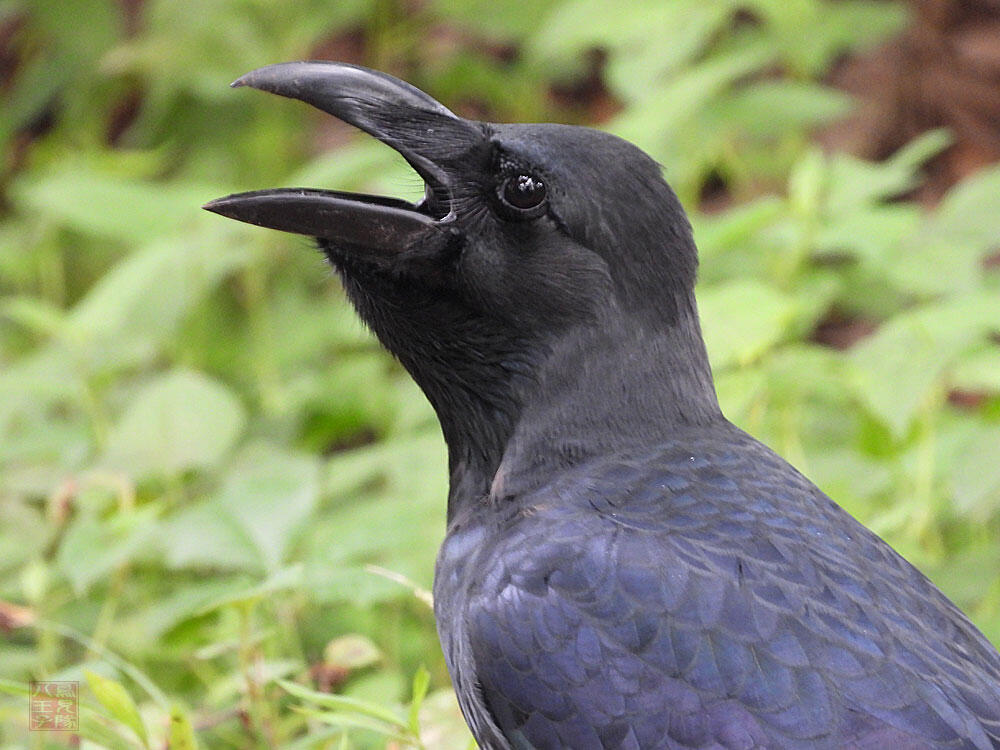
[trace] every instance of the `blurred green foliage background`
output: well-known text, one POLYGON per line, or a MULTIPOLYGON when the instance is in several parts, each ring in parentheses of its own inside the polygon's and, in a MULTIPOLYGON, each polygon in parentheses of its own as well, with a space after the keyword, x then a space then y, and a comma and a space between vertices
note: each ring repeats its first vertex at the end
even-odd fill
POLYGON ((67 736, 27 731, 26 684, 31 679, 82 680, 81 733, 85 747, 255 748, 469 747, 439 651, 427 594, 444 525, 445 456, 435 419, 423 396, 355 320, 336 282, 307 240, 237 225, 198 209, 206 200, 240 190, 295 184, 419 197, 423 185, 393 151, 297 103, 227 86, 238 75, 267 63, 304 58, 343 59, 394 72, 465 115, 493 120, 597 123, 650 151, 691 212, 703 260, 698 303, 721 398, 728 417, 768 443, 932 577, 995 642, 1000 642, 1000 278, 1000 169, 985 165, 951 188, 930 208, 908 199, 955 134, 929 130, 877 163, 818 146, 814 134, 852 112, 852 98, 829 84, 831 69, 898 34, 914 21, 906 6, 865 0, 646 0, 625 4, 591 0, 299 0, 2 0, 0 15, 0 557, 0 748, 64 747, 67 736))

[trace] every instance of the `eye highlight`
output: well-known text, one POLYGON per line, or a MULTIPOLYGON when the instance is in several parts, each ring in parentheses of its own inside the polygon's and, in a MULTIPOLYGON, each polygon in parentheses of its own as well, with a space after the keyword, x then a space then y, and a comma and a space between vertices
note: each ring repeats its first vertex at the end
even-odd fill
POLYGON ((517 173, 506 179, 500 186, 499 195, 504 205, 524 218, 531 218, 540 214, 547 197, 547 188, 545 182, 537 176, 525 173, 517 173))

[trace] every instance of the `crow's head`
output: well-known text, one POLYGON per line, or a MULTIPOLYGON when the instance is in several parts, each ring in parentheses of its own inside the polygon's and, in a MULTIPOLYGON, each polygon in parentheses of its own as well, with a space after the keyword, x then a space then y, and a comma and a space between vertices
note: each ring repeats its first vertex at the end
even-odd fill
MULTIPOLYGON (((385 74, 340 62, 302 62, 273 65, 251 72, 234 83, 302 100, 359 128, 397 150, 426 182, 425 198, 416 204, 389 198, 313 189, 274 189, 234 195, 208 203, 208 210, 253 224, 313 236, 339 273, 359 314, 415 377, 437 410, 455 461, 495 463, 526 405, 548 388, 572 393, 574 373, 597 382, 610 376, 592 361, 595 350, 618 369, 643 346, 668 358, 665 375, 705 387, 707 372, 693 301, 696 253, 687 218, 656 164, 639 149, 612 135, 585 128, 550 124, 492 124, 462 119, 413 86, 385 74)), ((678 415, 693 418, 698 411, 676 395, 664 399, 678 415)))

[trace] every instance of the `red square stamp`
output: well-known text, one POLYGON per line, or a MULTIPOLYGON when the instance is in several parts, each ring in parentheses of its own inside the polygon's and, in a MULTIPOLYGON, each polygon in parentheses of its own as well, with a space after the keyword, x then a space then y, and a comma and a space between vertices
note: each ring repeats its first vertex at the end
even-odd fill
POLYGON ((29 731, 77 731, 79 727, 79 683, 66 681, 43 681, 30 683, 29 706, 29 731))

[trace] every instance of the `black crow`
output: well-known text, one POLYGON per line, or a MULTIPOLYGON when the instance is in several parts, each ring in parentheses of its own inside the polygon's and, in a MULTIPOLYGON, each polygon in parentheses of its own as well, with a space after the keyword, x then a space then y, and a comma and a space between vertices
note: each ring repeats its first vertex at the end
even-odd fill
POLYGON ((1000 748, 1000 653, 932 583, 773 452, 729 423, 719 410, 695 306, 696 249, 685 213, 652 159, 625 141, 592 129, 552 124, 493 124, 462 119, 419 90, 386 74, 342 63, 300 62, 264 67, 234 82, 310 103, 393 146, 426 181, 426 196, 421 202, 310 189, 268 190, 220 198, 205 208, 242 221, 316 237, 361 317, 415 378, 438 414, 449 453, 448 535, 438 555, 434 592, 439 635, 462 709, 480 746, 488 750, 590 748, 1000 748))

